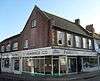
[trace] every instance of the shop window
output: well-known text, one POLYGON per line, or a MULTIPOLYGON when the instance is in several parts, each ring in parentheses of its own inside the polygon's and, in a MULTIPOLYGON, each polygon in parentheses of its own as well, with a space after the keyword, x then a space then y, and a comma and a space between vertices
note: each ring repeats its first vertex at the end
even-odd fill
POLYGON ((16 60, 15 58, 14 63, 14 70, 20 71, 19 70, 19 60, 16 60))
POLYGON ((87 48, 87 39, 85 38, 83 38, 83 48, 87 48))
POLYGON ((36 27, 36 20, 34 20, 36 19, 32 20, 32 28, 36 27))
POLYGON ((92 41, 93 40, 89 39, 89 49, 92 49, 92 41))
POLYGON ((6 47, 6 51, 10 51, 11 45, 9 43, 6 47))
POLYGON ((9 68, 9 58, 5 58, 7 59, 4 59, 4 67, 9 68))
POLYGON ((24 44, 24 48, 28 48, 28 40, 25 40, 24 44))
POLYGON ((75 36, 76 47, 81 47, 81 38, 79 36, 75 36))
POLYGON ((68 46, 72 46, 73 44, 73 36, 71 34, 67 34, 67 44, 68 46))
POLYGON ((4 46, 1 46, 1 52, 4 52, 5 50, 4 46))
POLYGON ((100 48, 100 43, 98 46, 99 50, 100 48))
POLYGON ((18 42, 15 42, 13 45, 13 50, 18 50, 18 42))
POLYGON ((64 43, 64 32, 58 31, 57 32, 57 41, 58 45, 63 45, 64 43))
POLYGON ((67 66, 66 65, 67 61, 65 56, 61 56, 60 59, 60 73, 64 73, 65 75, 67 68, 66 69, 67 66))

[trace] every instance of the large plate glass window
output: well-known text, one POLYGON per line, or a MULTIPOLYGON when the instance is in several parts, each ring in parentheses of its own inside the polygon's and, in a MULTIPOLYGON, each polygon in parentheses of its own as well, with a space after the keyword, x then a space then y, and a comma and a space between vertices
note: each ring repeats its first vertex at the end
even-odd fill
POLYGON ((9 68, 9 58, 5 58, 4 61, 4 66, 5 68, 9 68))
POLYGON ((19 59, 15 59, 14 62, 14 70, 20 71, 19 70, 19 59))

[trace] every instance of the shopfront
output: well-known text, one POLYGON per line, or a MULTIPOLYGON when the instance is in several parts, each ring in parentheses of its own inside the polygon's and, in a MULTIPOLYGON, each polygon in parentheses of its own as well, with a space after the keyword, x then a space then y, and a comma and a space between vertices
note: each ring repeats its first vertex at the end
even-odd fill
POLYGON ((4 54, 4 56, 2 58, 2 71, 7 72, 12 72, 16 74, 27 73, 43 75, 65 75, 69 73, 69 74, 74 73, 76 73, 84 71, 91 71, 96 70, 97 66, 97 59, 96 52, 85 51, 69 50, 59 49, 45 48, 41 48, 39 49, 34 49, 21 51, 9 53, 10 54, 4 54))

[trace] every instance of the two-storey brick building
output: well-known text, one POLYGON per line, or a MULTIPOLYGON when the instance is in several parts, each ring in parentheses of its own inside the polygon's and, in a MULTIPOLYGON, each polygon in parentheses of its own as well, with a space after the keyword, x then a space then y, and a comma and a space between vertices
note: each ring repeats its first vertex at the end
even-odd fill
POLYGON ((96 64, 96 61, 95 61, 97 54, 94 50, 93 39, 93 38, 89 32, 83 28, 80 24, 80 20, 78 19, 75 20, 75 22, 71 22, 67 20, 57 16, 51 14, 41 10, 36 6, 35 6, 23 30, 20 34, 14 36, 6 39, 0 43, 1 53, 1 70, 5 72, 22 73, 44 74, 50 74, 54 75, 57 74, 61 75, 62 74, 75 73, 83 71, 89 71, 89 68, 92 68, 92 65, 96 64))

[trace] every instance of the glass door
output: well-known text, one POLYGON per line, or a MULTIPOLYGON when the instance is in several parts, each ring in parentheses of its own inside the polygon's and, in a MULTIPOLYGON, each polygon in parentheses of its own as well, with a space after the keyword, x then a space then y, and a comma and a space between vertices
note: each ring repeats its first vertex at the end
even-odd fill
POLYGON ((73 73, 77 72, 77 59, 74 57, 69 57, 68 60, 68 73, 73 73))
POLYGON ((21 68, 20 63, 20 59, 18 58, 13 58, 13 65, 14 73, 19 74, 20 72, 20 66, 21 68))

